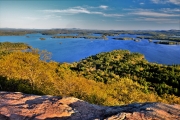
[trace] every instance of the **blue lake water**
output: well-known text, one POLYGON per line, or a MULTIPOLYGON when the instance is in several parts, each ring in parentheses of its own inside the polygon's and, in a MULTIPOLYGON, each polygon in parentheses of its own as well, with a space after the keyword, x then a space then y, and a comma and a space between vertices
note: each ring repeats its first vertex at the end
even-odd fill
MULTIPOLYGON (((49 35, 33 34, 27 34, 29 35, 22 36, 0 36, 0 42, 3 42, 7 41, 12 42, 22 42, 26 43, 30 45, 34 48, 37 48, 41 50, 46 50, 52 53, 52 60, 59 62, 67 62, 71 63, 72 62, 76 62, 87 57, 91 55, 94 55, 101 52, 106 52, 114 50, 121 49, 128 50, 132 52, 138 52, 144 54, 146 59, 150 62, 154 62, 164 64, 180 64, 180 45, 166 45, 151 43, 147 40, 142 40, 138 42, 137 42, 130 40, 123 41, 119 40, 113 40, 111 36, 108 37, 108 40, 90 40, 81 38, 71 39, 58 39, 50 38, 53 36, 49 35), (41 37, 46 38, 46 40, 42 40, 38 39, 41 37), (25 37, 29 36, 29 38, 25 37)), ((127 35, 121 35, 123 38, 123 36, 130 37, 136 37, 136 35, 129 35, 125 34, 127 35)))

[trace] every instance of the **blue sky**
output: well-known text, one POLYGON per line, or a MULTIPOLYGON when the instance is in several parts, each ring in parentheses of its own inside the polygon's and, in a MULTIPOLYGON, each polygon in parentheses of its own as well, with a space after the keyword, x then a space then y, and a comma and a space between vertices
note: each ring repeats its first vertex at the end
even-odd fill
POLYGON ((0 0, 0 28, 35 28, 49 29, 50 28, 72 28, 91 29, 114 30, 157 30, 176 29, 180 29, 179 21, 180 19, 180 0, 0 0))

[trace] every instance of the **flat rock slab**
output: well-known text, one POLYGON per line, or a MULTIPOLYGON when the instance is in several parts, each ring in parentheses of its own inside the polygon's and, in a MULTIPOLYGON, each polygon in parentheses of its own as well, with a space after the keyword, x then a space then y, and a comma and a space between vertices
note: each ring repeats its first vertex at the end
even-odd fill
POLYGON ((2 92, 4 91, 0 92, 0 120, 94 120, 92 119, 101 120, 105 119, 108 120, 180 120, 180 105, 172 105, 160 103, 135 103, 127 105, 121 106, 115 106, 109 107, 94 105, 76 98, 70 97, 64 98, 51 96, 47 95, 41 96, 26 94, 25 94, 18 92, 2 92))

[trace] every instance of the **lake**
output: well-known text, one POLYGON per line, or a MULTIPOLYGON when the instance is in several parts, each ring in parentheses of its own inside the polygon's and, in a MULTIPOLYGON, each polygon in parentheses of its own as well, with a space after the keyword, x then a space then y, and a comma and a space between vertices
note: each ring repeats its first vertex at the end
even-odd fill
MULTIPOLYGON (((50 38, 53 36, 51 35, 43 35, 38 33, 36 34, 28 34, 24 36, 0 36, 0 42, 6 42, 4 41, 15 42, 23 42, 28 44, 34 48, 37 48, 41 50, 46 50, 52 53, 52 60, 59 62, 66 62, 70 63, 79 61, 91 55, 94 55, 101 52, 106 52, 119 49, 128 50, 132 52, 138 52, 144 54, 146 59, 150 62, 154 62, 164 64, 180 64, 180 45, 168 45, 156 44, 147 40, 142 40, 138 42, 137 42, 130 40, 123 41, 121 40, 114 40, 112 36, 108 36, 108 40, 96 40, 80 38, 64 39, 54 38, 50 38), (41 40, 38 38, 42 37, 46 39, 47 40, 41 40), (29 38, 25 37, 29 35, 29 38)), ((134 35, 124 34, 123 35, 117 36, 115 37, 132 37, 134 38, 138 35, 134 35)))

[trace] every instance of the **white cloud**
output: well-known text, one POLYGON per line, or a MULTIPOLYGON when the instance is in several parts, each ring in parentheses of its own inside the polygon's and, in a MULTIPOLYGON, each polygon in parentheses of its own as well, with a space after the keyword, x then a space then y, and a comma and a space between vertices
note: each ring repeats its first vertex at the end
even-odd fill
POLYGON ((173 19, 167 18, 156 18, 144 17, 140 17, 135 19, 137 21, 145 21, 150 22, 163 23, 178 23, 178 21, 173 19))
POLYGON ((103 16, 108 17, 118 17, 123 16, 125 15, 117 14, 102 14, 103 16))
POLYGON ((173 13, 178 12, 179 14, 180 10, 180 9, 176 8, 173 9, 169 8, 163 8, 159 10, 166 13, 173 13))
POLYGON ((163 2, 160 0, 151 0, 153 3, 158 4, 163 2))
POLYGON ((148 9, 136 8, 132 9, 134 8, 125 8, 122 10, 129 11, 153 11, 155 9, 148 9))
POLYGON ((180 5, 180 0, 151 0, 153 3, 158 4, 165 4, 169 3, 173 4, 180 5))
POLYGON ((144 5, 144 3, 140 3, 140 5, 144 5))
POLYGON ((106 9, 109 7, 105 5, 100 5, 99 8, 106 9))
POLYGON ((167 0, 171 3, 180 5, 180 0, 167 0))
POLYGON ((162 8, 158 10, 148 9, 141 9, 137 8, 139 9, 123 9, 129 11, 128 15, 131 15, 131 17, 134 21, 149 22, 161 24, 178 24, 179 11, 180 10, 176 8, 170 9, 172 8, 162 8))
MULTIPOLYGON (((119 17, 124 15, 120 14, 107 14, 102 12, 94 11, 87 10, 87 9, 82 7, 76 6, 78 7, 68 8, 70 9, 56 10, 58 9, 54 10, 42 10, 43 12, 48 13, 56 13, 71 14, 90 14, 101 15, 107 17, 119 17)), ((104 9, 108 7, 102 6, 104 7, 100 6, 104 9)))
POLYGON ((149 11, 139 11, 130 13, 128 14, 131 14, 143 16, 147 16, 156 17, 171 17, 180 16, 177 14, 172 14, 164 13, 149 11))
POLYGON ((76 8, 72 8, 61 10, 43 10, 44 12, 57 13, 63 13, 72 14, 85 13, 89 14, 90 13, 87 9, 78 7, 74 7, 76 8))

